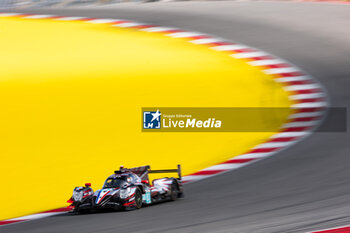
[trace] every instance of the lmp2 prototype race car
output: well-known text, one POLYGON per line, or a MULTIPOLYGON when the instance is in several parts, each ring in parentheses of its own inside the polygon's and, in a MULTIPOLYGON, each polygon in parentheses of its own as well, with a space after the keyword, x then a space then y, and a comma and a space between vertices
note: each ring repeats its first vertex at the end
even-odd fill
POLYGON ((92 210, 104 209, 127 210, 139 209, 144 205, 149 205, 155 203, 170 200, 168 201, 173 201, 183 196, 183 187, 181 179, 181 166, 178 165, 177 169, 155 170, 151 170, 149 166, 144 166, 127 169, 122 166, 107 178, 102 188, 94 193, 90 183, 86 183, 84 187, 77 187, 74 189, 72 197, 67 201, 71 204, 72 212, 79 213, 88 212, 92 210), (150 185, 148 173, 173 173, 178 172, 178 178, 169 177, 154 179, 150 185))

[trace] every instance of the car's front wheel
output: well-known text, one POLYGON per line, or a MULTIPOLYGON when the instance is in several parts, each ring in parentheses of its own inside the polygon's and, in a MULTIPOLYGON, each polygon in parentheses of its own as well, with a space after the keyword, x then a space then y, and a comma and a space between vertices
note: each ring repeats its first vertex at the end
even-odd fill
POLYGON ((140 189, 138 187, 135 192, 135 205, 136 209, 140 209, 142 206, 142 194, 140 189))

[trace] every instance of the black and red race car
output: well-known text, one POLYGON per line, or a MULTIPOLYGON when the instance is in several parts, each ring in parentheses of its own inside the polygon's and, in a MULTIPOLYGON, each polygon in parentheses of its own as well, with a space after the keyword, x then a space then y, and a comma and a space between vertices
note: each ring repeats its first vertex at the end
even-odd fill
POLYGON ((91 210, 104 209, 122 209, 126 210, 139 209, 144 205, 148 205, 159 202, 169 200, 173 201, 183 196, 183 187, 181 179, 181 166, 178 165, 177 169, 155 170, 151 170, 149 166, 143 166, 129 169, 122 167, 107 178, 102 188, 94 192, 91 187, 91 183, 86 183, 84 187, 75 187, 72 197, 68 201, 71 205, 72 211, 77 213, 88 212, 91 210), (154 179, 150 185, 148 173, 173 173, 178 173, 178 178, 169 177, 154 179))

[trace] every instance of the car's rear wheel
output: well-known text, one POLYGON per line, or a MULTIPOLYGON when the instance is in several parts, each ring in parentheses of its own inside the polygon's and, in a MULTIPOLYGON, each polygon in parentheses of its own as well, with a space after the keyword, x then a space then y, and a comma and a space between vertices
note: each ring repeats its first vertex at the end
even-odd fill
POLYGON ((140 209, 142 206, 142 194, 140 189, 138 187, 135 192, 135 205, 136 209, 140 209))
POLYGON ((172 183, 171 188, 170 195, 170 199, 171 201, 175 201, 177 199, 178 195, 178 188, 176 183, 172 183))

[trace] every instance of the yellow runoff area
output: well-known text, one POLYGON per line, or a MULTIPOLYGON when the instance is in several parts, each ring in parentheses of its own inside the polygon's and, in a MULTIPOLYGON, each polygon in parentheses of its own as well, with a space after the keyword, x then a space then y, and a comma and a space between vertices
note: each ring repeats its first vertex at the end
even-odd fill
POLYGON ((23 19, 3 16, 0 20, 0 152, 1 201, 0 220, 65 206, 75 186, 90 182, 95 190, 101 187, 106 177, 122 164, 127 167, 149 165, 154 169, 175 168, 177 164, 182 164, 184 174, 189 174, 245 152, 268 138, 273 133, 141 133, 141 107, 284 107, 290 105, 287 95, 280 86, 257 68, 251 67, 242 61, 236 60, 224 53, 212 50, 203 45, 194 45, 183 39, 168 38, 159 33, 152 33, 76 21, 57 21, 45 19, 23 19))

